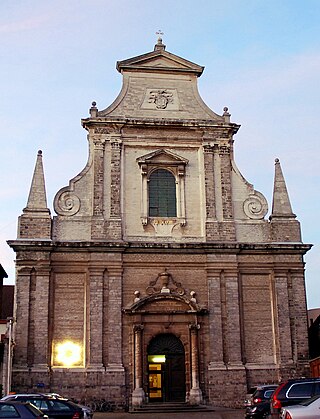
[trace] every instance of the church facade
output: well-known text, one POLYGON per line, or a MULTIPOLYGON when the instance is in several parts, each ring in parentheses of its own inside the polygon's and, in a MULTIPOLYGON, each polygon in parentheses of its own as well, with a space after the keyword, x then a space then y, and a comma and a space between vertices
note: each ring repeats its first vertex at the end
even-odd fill
POLYGON ((232 122, 227 107, 220 116, 209 109, 198 94, 197 81, 204 68, 167 51, 160 37, 153 51, 118 63, 117 69, 123 76, 123 85, 120 94, 110 106, 100 111, 93 101, 89 117, 81 121, 88 134, 89 155, 86 167, 55 195, 53 217, 47 205, 41 150, 38 154, 27 205, 19 219, 17 239, 8 243, 16 251, 15 339, 12 387, 14 391, 49 391, 86 401, 96 399, 109 401, 117 408, 136 407, 145 403, 183 401, 193 404, 207 403, 228 406, 240 406, 249 387, 256 384, 277 382, 287 377, 308 375, 308 347, 304 268, 303 256, 311 247, 302 243, 299 223, 292 210, 280 163, 276 159, 272 208, 269 219, 267 200, 240 174, 233 157, 234 137, 240 126, 232 122))

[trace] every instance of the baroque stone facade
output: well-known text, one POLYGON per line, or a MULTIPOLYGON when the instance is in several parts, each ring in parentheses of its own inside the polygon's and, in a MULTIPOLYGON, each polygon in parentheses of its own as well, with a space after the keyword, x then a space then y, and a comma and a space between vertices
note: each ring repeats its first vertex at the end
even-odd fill
POLYGON ((274 383, 289 376, 308 375, 308 343, 303 256, 311 246, 302 243, 299 223, 292 211, 280 163, 276 159, 272 211, 267 220, 268 206, 265 197, 243 178, 233 159, 233 142, 240 125, 231 122, 227 107, 220 116, 208 108, 197 92, 197 78, 203 73, 203 67, 167 52, 160 37, 154 51, 117 63, 117 70, 123 75, 123 87, 118 97, 107 109, 99 110, 93 101, 89 117, 81 121, 88 134, 90 156, 84 169, 55 195, 53 218, 47 206, 41 151, 38 155, 27 205, 19 219, 18 238, 8 243, 16 252, 15 346, 13 372, 14 391, 34 391, 37 387, 87 401, 92 398, 111 401, 117 407, 139 406, 152 401, 186 401, 192 404, 206 403, 234 406, 241 405, 248 387, 260 383, 274 383))

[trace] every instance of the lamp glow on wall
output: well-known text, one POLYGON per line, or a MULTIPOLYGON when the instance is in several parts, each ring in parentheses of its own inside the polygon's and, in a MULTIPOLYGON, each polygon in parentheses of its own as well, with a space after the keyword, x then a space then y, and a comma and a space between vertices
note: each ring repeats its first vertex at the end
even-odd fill
POLYGON ((78 343, 68 340, 54 344, 54 365, 68 368, 73 367, 78 367, 83 365, 83 361, 82 346, 78 343))

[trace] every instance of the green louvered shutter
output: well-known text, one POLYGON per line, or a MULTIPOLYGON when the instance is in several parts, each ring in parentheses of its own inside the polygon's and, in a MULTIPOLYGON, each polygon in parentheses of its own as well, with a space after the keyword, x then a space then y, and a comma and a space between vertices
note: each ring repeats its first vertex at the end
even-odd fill
POLYGON ((154 217, 176 217, 176 187, 175 178, 169 171, 162 169, 158 169, 152 173, 149 179, 149 216, 154 217))

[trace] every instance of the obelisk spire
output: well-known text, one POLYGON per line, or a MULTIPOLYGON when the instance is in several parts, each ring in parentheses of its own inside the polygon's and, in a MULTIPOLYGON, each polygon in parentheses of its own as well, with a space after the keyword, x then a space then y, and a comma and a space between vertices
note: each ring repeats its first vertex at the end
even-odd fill
POLYGON ((290 218, 288 219, 296 218, 296 215, 293 213, 288 193, 284 177, 282 171, 279 159, 275 159, 275 168, 274 185, 273 196, 272 211, 270 219, 279 218, 290 218))
POLYGON ((27 212, 42 212, 51 213, 47 207, 47 202, 45 186, 45 182, 43 166, 42 159, 42 151, 39 149, 38 153, 32 180, 28 199, 26 208, 22 211, 27 212))
POLYGON ((18 238, 23 239, 25 238, 30 239, 51 239, 51 221, 50 211, 47 206, 47 202, 45 184, 44 173, 42 161, 42 151, 39 150, 38 153, 30 189, 27 205, 23 210, 23 214, 19 217, 18 228, 18 238))

